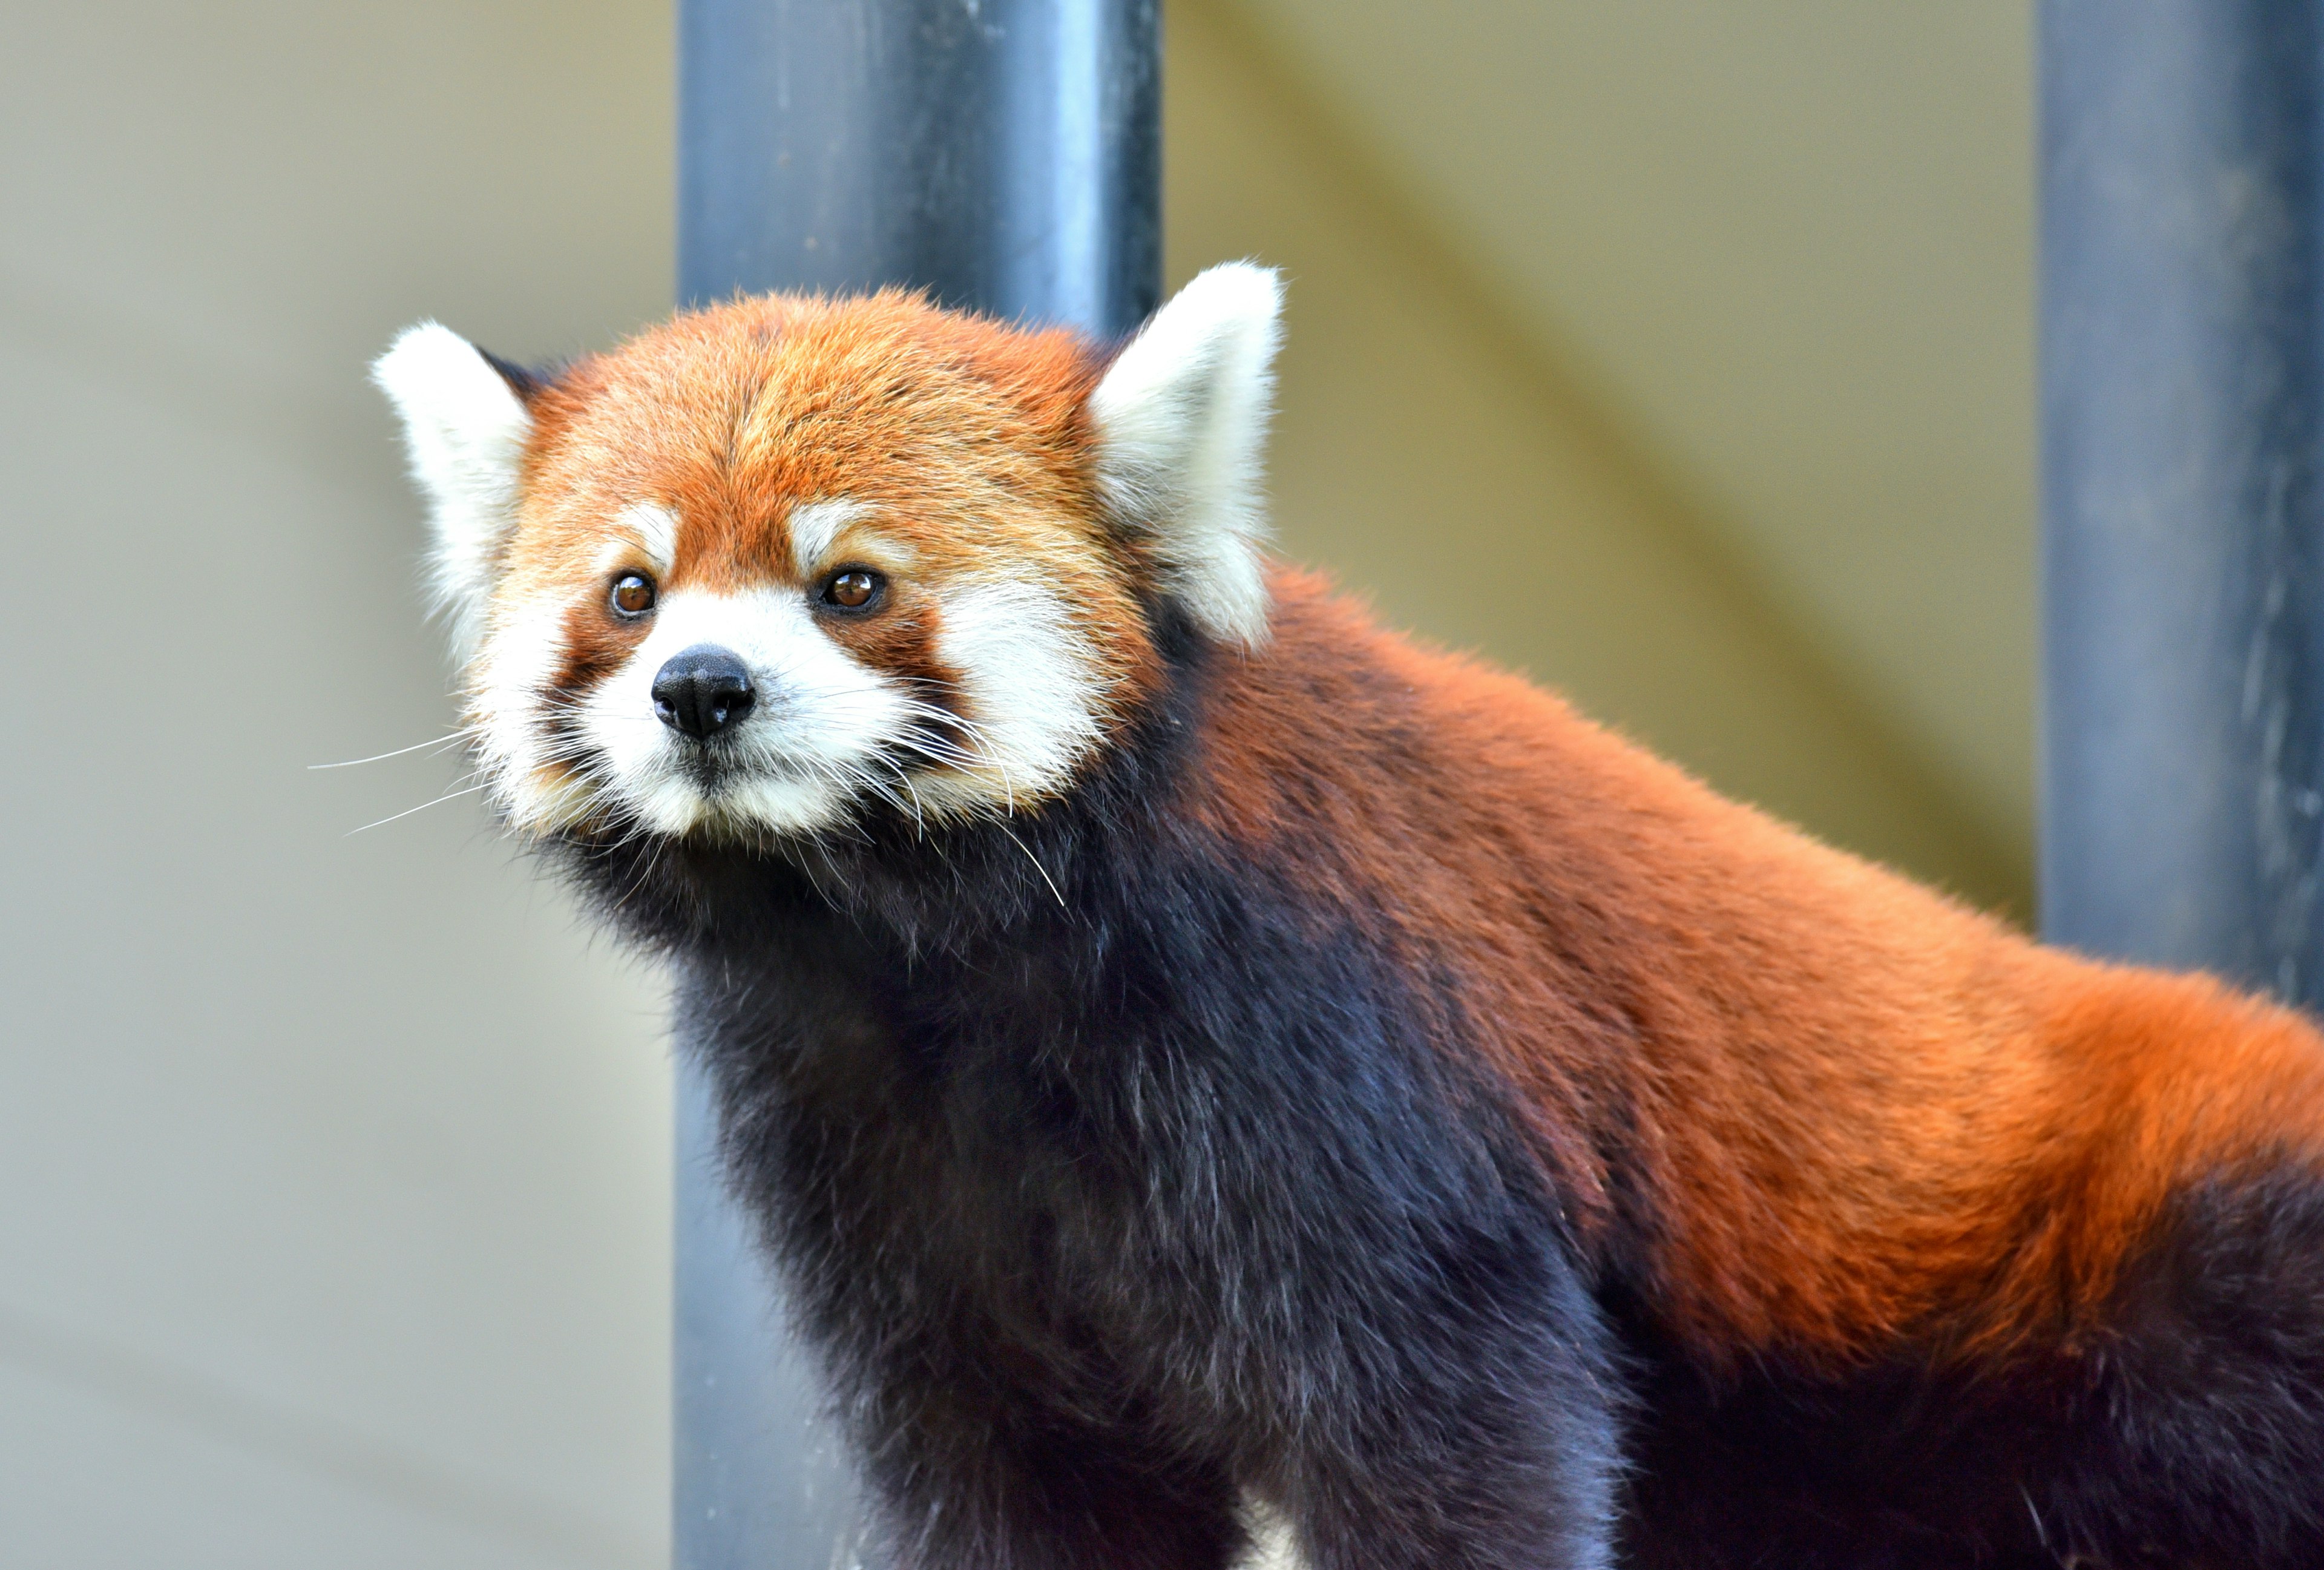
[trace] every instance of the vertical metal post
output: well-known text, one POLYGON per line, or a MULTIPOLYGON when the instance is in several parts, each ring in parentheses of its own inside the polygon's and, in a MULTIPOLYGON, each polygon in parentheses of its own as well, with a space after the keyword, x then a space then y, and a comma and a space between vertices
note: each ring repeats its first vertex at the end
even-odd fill
POLYGON ((931 289, 941 301, 1015 319, 1067 322, 1106 336, 1128 331, 1159 302, 1159 0, 681 0, 679 294, 688 303, 764 289, 857 290, 894 282, 931 289))
MULTIPOLYGON (((1159 0, 679 0, 678 296, 684 305, 770 289, 856 291, 892 282, 928 289, 942 302, 1024 320, 1069 323, 1105 337, 1125 334, 1158 304, 1160 276, 1159 0)), ((844 1470, 818 1415, 814 1381, 779 1333, 772 1292, 716 1171, 710 1100, 680 1047, 677 1171, 675 1565, 682 1570, 828 1570, 853 1519, 844 1470)))
POLYGON ((2324 28, 2318 0, 2043 0, 2040 9, 2045 661, 2042 890, 2046 935, 2086 950, 2180 967, 2205 966, 2307 1003, 2324 996, 2324 922, 2318 919, 2319 829, 2324 829, 2324 586, 2318 464, 2324 376, 2319 96, 2324 28))

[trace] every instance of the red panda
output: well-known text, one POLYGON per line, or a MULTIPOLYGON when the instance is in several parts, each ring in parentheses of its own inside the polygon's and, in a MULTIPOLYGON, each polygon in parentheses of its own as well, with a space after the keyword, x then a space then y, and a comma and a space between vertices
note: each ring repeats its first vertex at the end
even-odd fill
POLYGON ((1123 346, 947 313, 912 295, 749 299, 691 313, 552 374, 519 372, 432 324, 410 329, 377 364, 434 514, 433 579, 463 657, 475 757, 510 828, 544 845, 615 928, 672 966, 679 1040, 716 1085, 728 1172, 786 1272, 875 1502, 886 1562, 933 1570, 1224 1570, 1266 1518, 1316 1570, 1588 1566, 2324 1565, 2324 1044, 2302 1017, 2205 979, 2099 965, 2059 951, 1720 797, 1518 679, 1402 639, 1266 551, 1260 467, 1280 300, 1272 272, 1234 264, 1203 273, 1123 346))

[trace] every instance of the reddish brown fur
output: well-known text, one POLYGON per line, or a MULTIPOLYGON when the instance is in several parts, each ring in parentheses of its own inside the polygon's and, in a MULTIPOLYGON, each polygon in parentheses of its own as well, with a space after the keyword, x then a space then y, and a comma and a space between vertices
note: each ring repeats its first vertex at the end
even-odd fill
POLYGON ((650 567, 635 551, 606 567, 607 522, 635 502, 660 503, 683 520, 677 559, 659 585, 662 592, 800 585, 786 520, 794 505, 841 496, 870 504, 872 515, 841 533, 839 562, 891 568, 883 551, 900 547, 911 570, 893 572, 890 614, 832 627, 859 658, 937 696, 951 694, 954 676, 934 654, 938 609, 921 586, 981 573, 1038 577, 1053 589, 1106 662, 1099 674, 1108 711, 1126 709, 1159 678, 1156 654, 1136 607, 1135 588, 1150 576, 1135 541, 1102 526, 1086 457, 1084 404, 1103 361, 1069 332, 1029 333, 936 309, 917 295, 895 290, 844 300, 766 295, 683 316, 571 368, 535 397, 520 526, 500 586, 503 607, 547 593, 568 602, 567 690, 583 687, 636 647, 644 627, 606 614, 599 585, 611 574, 650 567))
MULTIPOLYGON (((1186 808, 1240 843, 1301 837, 1316 901, 1388 923, 1400 949, 1458 974, 1470 1023, 1523 1100, 1585 1240, 1643 1233, 1650 1307, 1706 1361, 1729 1363, 1763 1349, 1835 1368, 1906 1334, 1973 1348, 2072 1344, 2175 1188, 2284 1155, 2314 1164, 2324 1127, 2324 1043, 2301 1018, 2205 980, 2104 966, 2036 947, 2001 924, 1726 800, 1518 679, 1386 633, 1308 577, 1280 572, 1271 647, 1223 660, 1186 808)), ((628 502, 654 498, 681 513, 687 532, 666 588, 797 582, 784 520, 796 503, 844 494, 876 506, 876 532, 913 554, 890 614, 843 632, 868 660, 943 683, 914 577, 1005 568, 1040 576, 1102 650, 1110 710, 1131 712, 1162 679, 1140 597, 1155 590, 1150 563, 1102 519, 1084 402, 1102 365, 1081 341, 948 316, 896 291, 844 303, 769 297, 684 317, 572 372, 541 397, 507 595, 599 574, 604 521, 628 502)), ((583 597, 570 615, 576 680, 617 659, 638 636, 583 597)))
POLYGON ((1727 800, 1518 679, 1384 633, 1310 577, 1283 572, 1275 581, 1278 637, 1272 658, 1231 666, 1219 694, 1204 808, 1230 835, 1263 842, 1320 811, 1333 855, 1314 866, 1320 900, 1381 913, 1407 944, 1460 969, 1473 1024, 1536 1113, 1543 1153, 1585 1204, 1584 1233, 1603 1237, 1617 1217, 1617 1178, 1642 1192, 1655 1307, 1704 1357, 1724 1362, 1761 1348, 1838 1365, 1906 1331, 1984 1346, 2065 1338, 2088 1326, 2118 1267, 2176 1187, 2282 1154, 2314 1162, 2324 1129, 2324 1043, 2301 1018, 2209 981, 2100 965, 2035 946, 2002 924, 1727 800))

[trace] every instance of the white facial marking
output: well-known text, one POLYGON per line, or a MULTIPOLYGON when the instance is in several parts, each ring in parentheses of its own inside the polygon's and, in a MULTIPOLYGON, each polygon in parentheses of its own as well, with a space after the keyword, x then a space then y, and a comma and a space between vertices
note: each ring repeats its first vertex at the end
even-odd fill
POLYGON ((583 730, 610 767, 609 795, 651 831, 675 835, 706 825, 743 831, 809 832, 842 823, 856 796, 886 792, 904 799, 896 769, 879 756, 884 743, 908 727, 909 702, 892 679, 859 663, 825 633, 797 590, 769 589, 731 596, 689 590, 670 596, 656 610, 653 629, 621 670, 581 701, 583 730), (748 667, 758 697, 752 710, 713 744, 718 773, 706 785, 703 749, 665 726, 655 716, 650 688, 663 663, 682 651, 706 642, 727 649, 748 667))
POLYGON ((793 507, 788 516, 794 566, 800 577, 812 579, 826 560, 843 529, 873 511, 867 503, 844 498, 807 502, 793 507))
POLYGON ((1062 785, 1102 737, 1096 716, 1099 688, 1094 654, 1054 596, 1028 583, 998 580, 971 583, 942 596, 938 649, 942 660, 959 674, 971 719, 967 731, 975 762, 960 776, 933 781, 934 794, 949 805, 979 795, 989 804, 997 784, 1003 805, 1028 804, 1062 785))
POLYGON ((435 607, 448 619, 456 653, 465 661, 475 646, 502 547, 514 527, 522 456, 533 422, 521 400, 474 346, 442 326, 428 321, 406 329, 372 367, 372 379, 390 397, 403 422, 410 473, 430 503, 433 540, 429 559, 435 607))
POLYGON ((1266 531, 1262 455, 1272 391, 1271 362, 1280 337, 1281 281, 1272 270, 1244 263, 1213 267, 1188 282, 1120 354, 1091 396, 1089 406, 1099 430, 1099 473, 1113 507, 1126 521, 1150 532, 1165 568, 1167 586, 1202 627, 1218 638, 1254 646, 1267 636, 1268 601, 1259 550, 1266 531))
POLYGON ((959 676, 961 716, 853 656, 815 612, 805 589, 776 586, 732 595, 685 588, 661 599, 647 633, 613 674, 586 693, 551 690, 565 663, 569 596, 549 596, 498 608, 475 670, 470 711, 487 780, 514 826, 537 833, 575 827, 595 814, 671 836, 699 830, 741 837, 817 832, 848 824, 868 802, 883 801, 914 821, 938 822, 1014 810, 1056 794, 1102 741, 1100 668, 1095 651, 1056 599, 1029 582, 988 578, 954 587, 937 599, 938 658, 959 676), (728 650, 750 670, 756 698, 751 710, 706 746, 676 733, 656 716, 651 686, 670 657, 702 643, 728 650), (556 766, 584 763, 580 775, 556 766))
POLYGON ((675 560, 679 519, 671 509, 654 503, 638 503, 623 510, 615 522, 615 529, 627 534, 645 554, 658 577, 668 575, 675 560))
POLYGON ((475 728, 478 762, 494 797, 520 827, 550 828, 557 816, 538 776, 545 762, 545 739, 538 724, 541 706, 565 657, 564 621, 567 606, 558 596, 546 596, 502 607, 494 616, 475 670, 468 716, 475 728))

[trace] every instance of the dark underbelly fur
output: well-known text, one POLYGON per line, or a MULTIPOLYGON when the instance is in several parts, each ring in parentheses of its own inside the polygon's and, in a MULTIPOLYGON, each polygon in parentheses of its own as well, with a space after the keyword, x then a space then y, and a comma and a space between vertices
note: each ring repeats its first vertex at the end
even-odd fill
POLYGON ((1275 994, 1278 1014, 1221 1034, 1272 1042, 1262 1059, 1187 1051, 1160 972, 1120 977, 1119 1007, 1068 1026, 1056 1002, 1075 980, 1051 962, 1023 961, 1003 979, 835 940, 819 913, 785 965, 687 982, 684 1035, 722 1088, 735 1175, 788 1266, 879 1498, 896 1563, 931 1566, 1223 1566, 1241 1540, 1234 1505, 1246 1487, 1283 1503, 1308 1529, 1320 1565, 1919 1570, 1974 1565, 2324 1566, 2324 1196, 2295 1187, 2193 1196, 2124 1294, 2117 1332, 2085 1352, 1972 1379, 1902 1362, 1838 1386, 1768 1371, 1714 1387, 1675 1353, 1602 1261, 1580 1258, 1531 1159, 1485 1084, 1466 1084, 1384 1024, 1383 983, 1344 955, 1305 953, 1309 985, 1275 994))
POLYGON ((1290 1517, 1316 1570, 1502 1570, 1628 1565, 1664 1570, 1897 1570, 2057 1565, 2317 1570, 2324 1557, 2324 1195, 2290 1182, 2190 1195, 2123 1288, 2110 1333, 2064 1356, 1971 1380, 1899 1359, 1842 1386, 1814 1386, 1764 1364, 1742 1384, 1712 1388, 1660 1335, 1616 1239, 1582 1250, 1508 1089, 1467 1054, 1456 993, 1379 945, 1380 911, 1323 920, 1280 891, 1290 881, 1137 812, 1158 793, 1136 778, 1094 788, 1083 809, 926 846, 896 831, 806 864, 605 847, 576 851, 573 864, 623 928, 676 959, 680 1039, 718 1087, 732 1176, 783 1265, 861 1458, 888 1561, 915 1570, 1221 1570, 1244 1544, 1238 1503, 1248 1490, 1290 1517))
POLYGON ((1611 1350, 1538 1167, 1486 1085, 1465 1081, 1410 1030, 1416 1011, 1360 951, 1246 911, 1232 967, 1125 941, 1090 974, 1069 943, 973 956, 903 953, 835 923, 818 901, 748 970, 690 966, 681 990, 682 1034, 719 1087, 735 1180, 759 1210, 829 1365, 897 1563, 918 1566, 1222 1566, 1242 1541, 1237 1504, 1247 1488, 1296 1510, 1331 1565, 1594 1565, 1612 1511, 1618 1380, 1611 1350), (1286 977, 1278 987, 1249 987, 1250 973, 1286 977))
POLYGON ((1628 1343, 1644 1353, 1626 1563, 1641 1567, 1793 1566, 1797 1570, 1938 1570, 1956 1566, 2170 1566, 2183 1570, 2324 1566, 2324 1193, 2310 1178, 2284 1176, 2187 1194, 2132 1268, 2109 1307, 2107 1328, 2070 1356, 2052 1351, 1974 1377, 1904 1360, 1838 1385, 1766 1374, 1721 1390, 1695 1376, 1629 1314, 1628 1343))

